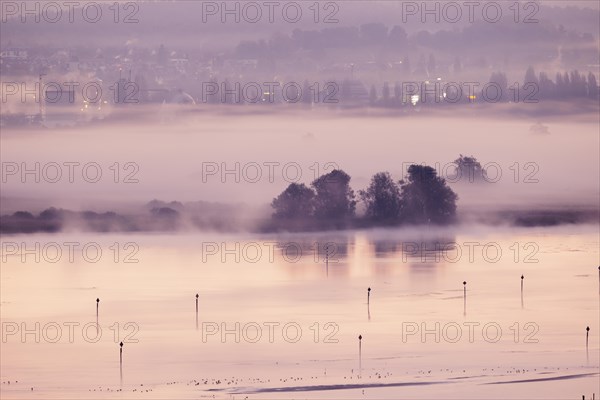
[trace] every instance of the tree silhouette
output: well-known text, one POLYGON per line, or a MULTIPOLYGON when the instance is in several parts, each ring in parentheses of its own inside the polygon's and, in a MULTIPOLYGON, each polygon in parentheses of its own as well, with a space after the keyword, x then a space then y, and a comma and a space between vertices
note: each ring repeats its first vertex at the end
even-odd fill
POLYGON ((359 195, 366 207, 366 217, 371 220, 378 223, 387 225, 397 223, 400 215, 400 190, 398 186, 394 181, 388 172, 381 172, 374 175, 369 186, 366 190, 359 191, 359 195))
POLYGON ((375 85, 372 85, 370 90, 369 93, 369 100, 371 105, 374 105, 377 101, 378 97, 377 92, 375 85))
POLYGON ((403 222, 414 223, 425 223, 446 224, 454 220, 456 212, 456 201, 458 197, 446 183, 444 179, 438 177, 436 171, 431 167, 412 164, 409 168, 406 181, 400 181, 401 191, 401 218, 403 222))
POLYGON ((388 106, 390 103, 390 87, 388 82, 385 82, 383 86, 382 93, 382 102, 384 106, 388 106))
POLYGON ((271 205, 274 210, 273 217, 279 219, 309 218, 313 216, 314 210, 314 204, 315 194, 313 190, 304 184, 292 183, 277 197, 273 200, 271 205))
POLYGON ((556 97, 558 98, 562 96, 565 96, 566 92, 566 89, 565 84, 563 80, 562 74, 559 72, 557 72, 555 82, 556 93, 556 97))
POLYGON ((354 191, 350 188, 349 184, 351 177, 342 170, 334 170, 328 174, 324 175, 313 181, 312 186, 315 190, 316 194, 315 201, 315 210, 314 215, 318 218, 326 220, 342 220, 354 216, 356 203, 354 191))
POLYGON ((454 160, 454 164, 456 164, 456 175, 452 178, 459 182, 469 183, 487 181, 487 177, 486 172, 482 167, 480 162, 476 158, 472 156, 464 156, 461 154, 458 159, 454 160))
POLYGON ((555 97, 555 85, 545 72, 540 72, 539 77, 539 94, 541 98, 547 99, 555 97))
POLYGON ((302 103, 308 104, 312 104, 313 101, 312 96, 311 88, 309 83, 306 79, 305 81, 302 90, 302 97, 301 99, 302 103))
POLYGON ((394 100, 396 104, 401 104, 402 90, 402 88, 399 82, 396 82, 394 86, 394 100))
POLYGON ((588 78, 587 82, 588 86, 588 96, 592 99, 598 99, 600 93, 595 75, 591 72, 588 73, 588 78))
MULTIPOLYGON (((499 100, 503 100, 510 96, 508 96, 508 80, 506 75, 502 72, 494 72, 491 76, 489 82, 498 85, 499 88, 501 92, 499 95, 499 100)), ((490 97, 492 96, 490 93, 490 97)))
POLYGON ((149 100, 148 91, 148 86, 146 78, 144 73, 141 72, 136 75, 135 81, 135 89, 137 92, 137 100, 141 103, 145 103, 149 100))
POLYGON ((405 30, 400 26, 396 25, 390 30, 389 35, 389 40, 391 45, 398 48, 401 48, 405 46, 407 41, 407 34, 405 30))
POLYGON ((572 90, 571 84, 568 72, 565 72, 563 75, 563 80, 562 78, 564 89, 563 87, 564 95, 564 96, 569 97, 571 97, 573 91, 572 90))
POLYGON ((538 79, 533 68, 533 67, 530 66, 526 71, 524 81, 524 88, 526 84, 531 84, 538 85, 538 79))

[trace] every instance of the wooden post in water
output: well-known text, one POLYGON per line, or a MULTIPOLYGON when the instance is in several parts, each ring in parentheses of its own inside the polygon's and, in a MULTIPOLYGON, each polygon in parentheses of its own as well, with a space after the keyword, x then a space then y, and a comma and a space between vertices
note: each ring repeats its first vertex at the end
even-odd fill
POLYGON ((589 334, 590 328, 588 325, 586 328, 586 361, 589 366, 589 334))
POLYGON ((467 282, 465 281, 463 281, 464 291, 464 307, 463 314, 466 315, 466 286, 467 282))
POLYGON ((369 322, 371 320, 370 307, 370 295, 371 289, 369 286, 368 291, 367 301, 368 313, 368 318, 369 322))
POLYGON ((586 328, 586 350, 588 349, 589 339, 589 334, 590 328, 588 325, 586 328))
POLYGON ((523 290, 524 280, 524 275, 521 275, 521 305, 523 309, 524 307, 523 290))
POLYGON ((99 304, 100 300, 98 297, 96 300, 96 328, 98 334, 99 326, 99 304))
POLYGON ((359 338, 359 378, 361 377, 362 373, 362 335, 359 335, 358 340, 359 338))
POLYGON ((198 329, 198 306, 199 298, 199 294, 196 294, 195 307, 196 305, 196 329, 198 329))
POLYGON ((123 380, 122 361, 123 346, 123 342, 120 342, 120 383, 122 386, 123 380))

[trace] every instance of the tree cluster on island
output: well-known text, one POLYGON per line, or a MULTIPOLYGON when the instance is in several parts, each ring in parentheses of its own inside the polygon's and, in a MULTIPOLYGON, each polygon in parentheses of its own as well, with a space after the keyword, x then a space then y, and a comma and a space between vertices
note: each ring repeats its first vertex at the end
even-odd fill
POLYGON ((300 230, 333 229, 341 229, 353 227, 394 226, 405 224, 427 224, 446 225, 455 221, 457 196, 444 179, 438 176, 434 168, 421 165, 411 165, 405 178, 396 182, 388 172, 379 172, 372 177, 370 184, 365 190, 359 190, 358 197, 350 186, 351 177, 342 170, 335 170, 314 180, 309 187, 302 183, 292 183, 270 203, 273 209, 271 229, 300 230), (364 206, 364 215, 357 215, 356 207, 359 200, 364 206))
MULTIPOLYGON (((101 232, 167 232, 199 230, 203 231, 268 233, 282 231, 311 231, 432 224, 439 226, 457 222, 456 207, 457 196, 433 167, 421 165, 411 165, 405 178, 396 182, 388 172, 379 172, 373 176, 368 187, 355 193, 350 186, 351 177, 342 170, 335 170, 314 180, 310 186, 300 183, 292 183, 271 202, 271 215, 267 206, 253 207, 243 204, 210 203, 205 201, 185 202, 152 200, 136 212, 119 213, 115 212, 74 211, 50 207, 36 215, 26 211, 17 211, 12 214, 0 216, 0 234, 56 233, 66 231, 101 232)), ((482 223, 494 225, 501 223, 519 227, 556 226, 566 224, 597 223, 599 216, 598 207, 571 208, 558 205, 550 208, 521 209, 505 208, 475 218, 482 223)), ((481 185, 490 184, 485 169, 475 157, 460 155, 454 162, 455 170, 447 175, 448 182, 481 185)))

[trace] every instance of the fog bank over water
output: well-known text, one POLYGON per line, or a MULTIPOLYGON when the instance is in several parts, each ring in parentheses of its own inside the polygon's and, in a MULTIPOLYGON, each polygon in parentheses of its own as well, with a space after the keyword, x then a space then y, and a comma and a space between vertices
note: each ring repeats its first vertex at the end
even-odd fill
POLYGON ((401 180, 411 163, 433 166, 459 195, 458 209, 477 206, 493 209, 512 207, 524 209, 539 206, 598 206, 599 156, 598 115, 585 114, 565 121, 561 118, 496 115, 472 108, 465 111, 432 115, 430 111, 399 116, 363 112, 352 117, 352 112, 312 111, 308 119, 304 113, 286 112, 273 115, 248 107, 231 118, 218 112, 173 110, 165 109, 151 117, 125 122, 104 123, 85 127, 43 130, 3 130, 0 154, 3 162, 2 214, 24 209, 34 211, 53 206, 81 210, 92 209, 100 211, 134 209, 154 199, 185 202, 198 201, 246 204, 254 206, 266 205, 292 182, 310 183, 319 176, 339 167, 352 177, 350 184, 355 191, 365 189, 374 173, 388 170, 395 180, 401 180), (476 157, 486 171, 489 181, 474 185, 466 175, 456 179, 454 161, 461 154, 476 157))

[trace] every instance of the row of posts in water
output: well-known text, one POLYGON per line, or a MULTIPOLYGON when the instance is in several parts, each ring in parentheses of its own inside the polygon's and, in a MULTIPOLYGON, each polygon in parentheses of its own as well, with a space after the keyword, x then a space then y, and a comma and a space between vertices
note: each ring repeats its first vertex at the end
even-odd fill
MULTIPOLYGON (((362 334, 359 334, 358 338, 359 342, 359 378, 362 374, 362 334)), ((464 304, 463 315, 466 315, 467 284, 467 282, 463 280, 463 290, 464 304)), ((123 344, 123 342, 120 342, 119 347, 119 354, 121 378, 122 380, 123 344)), ((198 328, 199 297, 197 293, 195 296, 196 328, 198 328)), ((371 287, 368 287, 367 292, 367 302, 369 319, 370 321, 370 303, 371 287)), ((521 304, 523 308, 524 275, 521 275, 521 304)), ((99 319, 99 307, 100 299, 96 298, 96 320, 97 326, 99 319)), ((586 326, 586 351, 589 347, 589 337, 590 327, 586 326)), ((598 267, 599 273, 599 295, 600 293, 600 266, 598 267)), ((582 399, 586 399, 584 395, 582 399)), ((595 400, 595 393, 594 395, 594 400, 595 400)), ((327 263, 327 256, 326 261, 327 263)))

